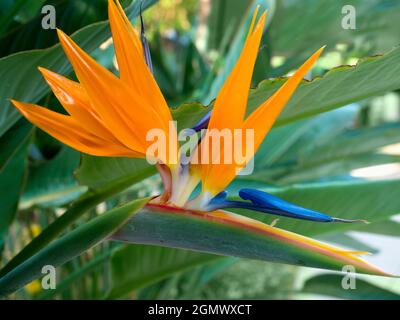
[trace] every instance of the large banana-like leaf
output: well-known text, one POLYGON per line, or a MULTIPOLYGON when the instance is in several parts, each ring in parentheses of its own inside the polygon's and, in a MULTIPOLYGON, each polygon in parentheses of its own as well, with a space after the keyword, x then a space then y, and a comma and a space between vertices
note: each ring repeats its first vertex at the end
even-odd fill
MULTIPOLYGON (((360 60, 356 66, 343 66, 330 70, 321 78, 317 78, 310 82, 301 83, 277 121, 276 125, 280 125, 343 106, 350 103, 400 88, 400 63, 400 47, 397 47, 381 56, 370 57, 360 60)), ((253 90, 249 98, 248 112, 252 111, 258 106, 278 88, 281 86, 284 79, 262 81, 255 90, 253 90)))
POLYGON ((299 149, 308 150, 316 144, 320 144, 326 141, 331 141, 332 137, 338 134, 347 128, 352 127, 359 108, 354 105, 350 105, 343 108, 337 109, 302 120, 296 121, 286 125, 274 128, 270 131, 258 150, 254 160, 255 169, 258 174, 261 170, 272 171, 271 166, 276 165, 280 165, 293 162, 292 156, 294 153, 296 158, 299 149), (293 152, 294 148, 297 152, 293 152))
POLYGON ((273 54, 277 56, 283 56, 288 58, 284 65, 274 70, 274 74, 281 74, 290 70, 312 53, 322 43, 328 45, 328 50, 338 43, 345 43, 365 52, 380 52, 398 44, 400 40, 399 33, 399 22, 396 18, 400 11, 400 5, 399 1, 363 0, 354 0, 350 1, 344 0, 327 1, 311 0, 306 1, 300 0, 282 0, 277 7, 274 20, 278 22, 271 27, 270 34, 273 54), (356 11, 356 29, 350 30, 341 27, 342 20, 346 15, 341 12, 346 5, 352 5, 356 11))
POLYGON ((146 198, 133 201, 99 216, 80 226, 57 240, 10 271, 0 278, 0 297, 5 296, 17 290, 31 281, 42 276, 42 267, 45 265, 51 265, 57 267, 77 256, 104 240, 123 225, 128 219, 145 205, 150 199, 146 198))
POLYGON ((380 162, 384 163, 388 161, 396 162, 395 157, 377 153, 378 148, 388 145, 400 142, 400 125, 389 124, 370 128, 349 129, 337 135, 332 136, 330 141, 310 141, 308 148, 303 148, 299 145, 297 151, 292 156, 296 159, 292 166, 288 166, 287 171, 279 180, 279 184, 289 184, 299 182, 311 181, 316 178, 321 177, 327 178, 337 173, 345 174, 346 165, 349 169, 366 166, 370 166, 380 162), (328 171, 330 166, 333 172, 328 171), (344 169, 341 173, 340 168, 344 169))
POLYGON ((21 121, 4 135, 4 136, 0 138, 0 187, 0 205, 1 209, 0 216, 0 239, 6 234, 8 227, 12 222, 18 207, 19 198, 23 189, 25 177, 25 170, 27 163, 28 148, 32 132, 32 126, 24 120, 21 121))
POLYGON ((22 209, 30 207, 34 205, 39 205, 45 207, 53 207, 63 205, 75 199, 88 189, 83 186, 79 186, 72 174, 79 165, 80 157, 80 153, 66 146, 64 146, 56 156, 52 159, 39 164, 34 165, 29 168, 29 177, 22 196, 20 207, 22 209))
POLYGON ((386 124, 380 126, 369 128, 348 129, 340 134, 335 136, 333 141, 325 141, 325 143, 318 143, 314 140, 314 145, 305 152, 298 152, 299 163, 306 166, 310 160, 314 163, 326 162, 326 161, 334 159, 339 159, 359 154, 367 153, 389 144, 394 144, 400 142, 400 124, 386 124))
POLYGON ((393 220, 385 220, 380 222, 363 226, 362 227, 357 229, 357 231, 370 233, 383 235, 396 237, 400 237, 400 222, 393 220))
POLYGON ((298 166, 290 167, 285 169, 281 168, 276 168, 270 172, 266 170, 261 171, 259 177, 263 177, 263 179, 270 180, 271 178, 270 174, 276 173, 280 176, 277 183, 285 185, 290 184, 316 182, 326 180, 339 180, 345 177, 350 178, 351 171, 356 169, 398 162, 400 161, 400 156, 384 154, 377 152, 370 152, 372 153, 358 154, 347 157, 335 159, 333 158, 329 161, 316 164, 312 166, 313 160, 309 161, 306 166, 298 166), (290 168, 290 171, 285 171, 290 168))
POLYGON ((356 279, 356 288, 349 290, 347 290, 340 286, 343 278, 339 275, 331 274, 322 274, 306 280, 302 292, 326 296, 335 297, 341 299, 354 299, 361 300, 359 299, 372 300, 400 300, 400 295, 396 293, 373 284, 361 279, 356 279))
MULTIPOLYGON (((275 125, 278 126, 337 108, 366 98, 371 97, 395 90, 400 89, 400 46, 380 56, 368 57, 360 60, 356 66, 342 66, 328 71, 325 75, 310 82, 305 81, 301 83, 278 119, 275 125)), ((286 80, 285 78, 279 78, 275 79, 262 81, 257 87, 250 92, 247 110, 248 114, 253 111, 263 102, 275 92, 286 80)), ((184 109, 173 116, 180 123, 179 117, 186 112, 190 113, 192 116, 191 127, 198 121, 200 117, 206 114, 208 108, 202 108, 196 104, 186 104, 177 109, 184 109)))
POLYGON ((192 250, 223 255, 234 256, 324 269, 339 270, 346 265, 352 265, 360 273, 383 275, 389 275, 359 258, 356 253, 340 249, 260 222, 249 218, 224 211, 216 211, 208 213, 203 213, 164 206, 148 204, 144 209, 131 218, 123 228, 113 235, 112 239, 132 243, 151 244, 192 250))
POLYGON ((76 172, 76 176, 80 183, 81 184, 89 187, 89 188, 98 192, 107 188, 111 185, 114 185, 124 183, 128 181, 137 182, 148 177, 156 172, 155 167, 150 165, 145 159, 126 158, 116 157, 97 157, 83 154, 81 164, 76 172))
POLYGON ((71 205, 65 213, 49 225, 4 266, 0 271, 0 277, 4 275, 12 270, 35 254, 56 238, 58 236, 76 220, 89 210, 97 205, 142 179, 142 175, 137 173, 126 179, 122 179, 115 181, 111 184, 95 192, 91 191, 87 192, 74 202, 71 205))
POLYGON ((0 49, 0 56, 2 57, 14 53, 27 50, 40 49, 50 47, 58 42, 56 33, 43 28, 42 23, 43 15, 40 10, 46 3, 54 6, 56 13, 57 27, 69 34, 74 32, 85 26, 107 19, 107 0, 76 0, 72 1, 56 0, 45 0, 23 1, 2 1, 14 4, 9 8, 2 8, 3 16, 0 17, 0 21, 8 20, 12 25, 7 29, 0 23, 0 41, 2 45, 0 49))

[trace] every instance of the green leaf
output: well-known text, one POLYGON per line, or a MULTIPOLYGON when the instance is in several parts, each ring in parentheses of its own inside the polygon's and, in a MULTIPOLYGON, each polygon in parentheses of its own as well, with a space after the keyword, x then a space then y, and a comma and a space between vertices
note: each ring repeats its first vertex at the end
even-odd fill
POLYGON ((87 155, 82 155, 82 162, 76 173, 76 176, 81 184, 89 187, 93 190, 100 191, 116 184, 124 184, 127 182, 131 181, 131 184, 142 180, 154 174, 156 171, 155 167, 150 165, 145 159, 124 158, 110 157, 98 157, 87 155))
POLYGON ((338 174, 346 174, 352 169, 383 163, 396 162, 398 157, 378 153, 378 149, 387 145, 398 143, 400 140, 400 126, 396 124, 387 124, 370 128, 345 129, 337 134, 328 135, 328 139, 318 139, 319 135, 315 134, 314 139, 302 139, 295 144, 289 152, 292 164, 286 166, 285 171, 282 176, 275 179, 280 184, 287 184, 299 182, 307 182, 319 178, 325 178, 338 174))
POLYGON ((207 49, 219 49, 221 43, 224 39, 226 35, 226 31, 231 28, 235 29, 239 29, 241 20, 243 16, 243 12, 248 11, 249 3, 240 1, 233 2, 228 0, 216 0, 211 2, 211 7, 210 14, 207 20, 207 24, 209 32, 207 39, 207 49))
POLYGON ((296 265, 335 270, 341 270, 344 265, 352 264, 360 273, 384 274, 361 261, 356 262, 353 255, 346 253, 340 253, 339 249, 328 248, 310 239, 303 238, 284 230, 275 228, 254 220, 226 212, 202 213, 163 206, 147 205, 143 210, 130 219, 126 225, 113 235, 113 239, 131 243, 151 244, 230 256, 234 256, 296 265))
POLYGON ((257 173, 268 167, 268 169, 276 162, 286 155, 288 151, 310 128, 310 119, 297 121, 280 127, 276 127, 271 130, 260 146, 254 158, 254 162, 255 170, 257 173))
POLYGON ((210 75, 209 67, 205 60, 196 47, 195 41, 190 34, 179 34, 177 38, 173 40, 175 49, 173 52, 164 44, 163 37, 158 31, 150 43, 150 49, 152 56, 152 61, 155 79, 169 105, 178 105, 186 101, 188 97, 192 95, 198 88, 200 83, 203 83, 210 75))
POLYGON ((400 223, 396 221, 390 220, 384 220, 386 221, 382 221, 375 223, 374 223, 357 228, 357 231, 371 233, 383 235, 396 237, 400 237, 400 223))
POLYGON ((286 165, 289 166, 293 162, 297 161, 299 152, 300 153, 310 149, 314 146, 325 142, 329 142, 336 136, 349 127, 353 126, 354 121, 357 114, 358 108, 352 105, 341 108, 306 119, 301 120, 282 126, 274 128, 269 132, 266 138, 260 147, 254 159, 255 169, 258 175, 259 171, 263 169, 270 170, 275 163, 278 166, 286 165))
MULTIPOLYGON (((400 89, 400 46, 383 55, 364 58, 355 66, 342 66, 328 71, 323 77, 319 77, 311 81, 303 81, 299 86, 275 124, 275 126, 279 126, 324 112, 338 108, 347 104, 395 90, 400 89)), ((287 79, 282 78, 278 78, 271 80, 265 80, 260 83, 256 89, 251 90, 249 97, 247 109, 247 114, 251 113, 275 92, 287 79)), ((189 111, 198 118, 193 120, 194 123, 209 110, 208 109, 189 105, 189 111)), ((179 127, 184 127, 179 122, 179 118, 177 117, 179 127)))
POLYGON ((7 132, 0 140, 1 149, 0 154, 0 201, 1 205, 0 222, 0 239, 7 231, 9 226, 13 220, 17 209, 20 195, 23 189, 26 171, 26 157, 28 152, 28 148, 32 131, 32 126, 24 120, 21 121, 7 132))
POLYGON ((142 245, 128 245, 118 249, 113 253, 111 261, 111 277, 112 281, 110 291, 106 297, 110 299, 120 298, 131 291, 136 290, 168 276, 172 274, 203 263, 213 261, 219 259, 223 259, 220 256, 170 248, 156 246, 142 245))
MULTIPOLYGON (((22 52, 11 55, 0 59, 0 78, 4 85, 0 86, 0 136, 20 118, 20 115, 14 107, 12 107, 8 99, 11 98, 27 102, 34 103, 38 102, 49 90, 49 88, 36 68, 41 66, 62 74, 67 74, 72 70, 59 44, 47 49, 22 52)), ((85 27, 73 34, 72 38, 86 51, 90 53, 108 38, 110 34, 107 21, 93 24, 85 27)), ((131 19, 139 14, 140 1, 137 1, 126 9, 127 14, 131 19)), ((147 8, 158 0, 148 0, 143 3, 143 8, 147 8)))
POLYGON ((63 292, 72 286, 72 285, 92 272, 97 268, 107 263, 111 256, 113 250, 111 249, 105 251, 91 259, 91 260, 75 271, 62 279, 57 285, 55 289, 51 290, 42 291, 39 295, 34 298, 37 300, 41 300, 50 299, 54 297, 54 296, 63 292))
POLYGON ((294 166, 283 168, 278 167, 276 171, 265 170, 259 173, 260 179, 266 178, 266 179, 275 174, 278 183, 285 184, 303 183, 343 179, 344 177, 348 177, 350 172, 355 169, 372 166, 391 163, 395 163, 400 161, 400 156, 381 154, 377 152, 375 153, 366 153, 343 158, 335 159, 321 163, 317 163, 314 167, 308 164, 304 167, 300 166, 294 166))
POLYGON ((344 289, 341 284, 343 280, 343 276, 332 274, 322 274, 324 275, 319 275, 307 280, 304 285, 302 292, 323 295, 343 299, 368 300, 400 300, 400 295, 370 283, 361 279, 355 279, 356 289, 344 289))
POLYGON ((20 264, 28 259, 52 241, 85 213, 92 208, 130 186, 141 179, 135 175, 130 179, 122 179, 115 183, 95 192, 89 191, 71 205, 65 213, 48 226, 35 238, 27 245, 14 257, 0 270, 0 276, 3 276, 15 268, 20 264))
MULTIPOLYGON (((381 94, 390 91, 400 89, 400 47, 398 47, 381 56, 370 57, 362 59, 356 66, 343 66, 330 70, 321 78, 317 78, 310 82, 303 82, 298 88, 277 121, 276 125, 280 125, 333 109, 363 99, 381 94)), ((285 80, 283 79, 262 81, 257 88, 251 92, 248 107, 248 112, 252 111, 268 98, 276 89, 280 87, 285 80)))
POLYGON ((314 163, 325 162, 331 159, 339 159, 359 154, 368 153, 386 145, 398 143, 400 140, 400 124, 387 124, 376 127, 355 129, 348 129, 340 134, 335 136, 333 141, 328 141, 324 143, 315 144, 299 155, 299 161, 301 164, 305 164, 310 161, 314 163))
POLYGON ((9 32, 4 35, 0 34, 0 41, 3 45, 0 49, 0 56, 5 56, 19 51, 37 49, 41 49, 52 46, 58 42, 56 33, 42 27, 42 20, 46 15, 41 13, 42 7, 47 4, 54 6, 56 13, 56 24, 58 28, 69 34, 87 25, 107 19, 107 0, 76 0, 72 1, 56 0, 47 0, 46 2, 42 0, 28 1, 19 0, 14 2, 20 3, 20 8, 14 8, 14 14, 9 10, 4 18, 14 19, 14 24, 9 32), (31 14, 34 16, 26 17, 31 14))
POLYGON ((113 232, 119 228, 134 214, 143 207, 149 199, 144 199, 136 200, 103 214, 84 224, 55 241, 44 249, 39 252, 8 273, 0 279, 0 296, 5 296, 17 290, 33 280, 40 277, 43 265, 51 265, 55 267, 59 266, 84 252, 110 236, 113 232))
MULTIPOLYGON (((278 2, 270 33, 273 53, 279 56, 284 56, 296 61, 303 60, 319 47, 323 45, 333 46, 338 43, 345 43, 351 46, 358 46, 360 50, 376 53, 377 50, 386 50, 398 44, 400 39, 398 33, 400 25, 396 18, 400 12, 400 4, 396 1, 369 0, 371 1, 355 0, 350 1, 344 0, 337 0, 326 3, 316 0, 309 0, 305 6, 302 0, 284 0, 278 2), (342 19, 347 15, 342 13, 342 8, 346 5, 353 5, 356 11, 356 29, 346 29, 342 27, 342 19)), ((285 69, 287 70, 294 65, 289 61, 285 69)))
POLYGON ((41 6, 44 0, 35 1, 31 1, 29 6, 27 9, 27 2, 22 0, 18 0, 16 1, 3 1, 0 5, 0 36, 1 36, 8 31, 10 26, 13 22, 14 18, 22 13, 23 10, 34 10, 39 8, 35 6, 41 6))
POLYGON ((377 248, 372 247, 368 244, 357 239, 346 233, 336 232, 338 233, 329 233, 318 237, 319 240, 337 245, 339 245, 346 248, 350 248, 358 251, 367 252, 374 254, 378 252, 377 248))
POLYGON ((196 123, 202 116, 206 114, 209 109, 206 107, 199 103, 184 103, 178 107, 171 110, 174 121, 177 121, 177 129, 179 133, 183 129, 193 127, 196 123))
POLYGON ((32 127, 29 122, 23 119, 23 120, 19 121, 16 125, 7 132, 5 136, 1 138, 0 161, 0 172, 5 167, 15 154, 20 147, 22 142, 25 140, 28 135, 32 133, 32 127))
POLYGON ((60 152, 52 159, 39 164, 30 168, 27 182, 20 206, 22 209, 31 207, 32 205, 49 206, 60 206, 72 201, 84 192, 86 188, 78 185, 77 181, 73 178, 73 173, 79 165, 80 159, 80 153, 74 150, 64 146, 60 152))

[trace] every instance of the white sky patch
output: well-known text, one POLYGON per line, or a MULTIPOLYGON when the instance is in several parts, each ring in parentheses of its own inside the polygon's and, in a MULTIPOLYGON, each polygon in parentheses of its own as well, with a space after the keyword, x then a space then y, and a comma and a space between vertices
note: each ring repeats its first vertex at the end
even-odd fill
POLYGON ((351 176, 357 178, 362 178, 368 180, 372 180, 391 179, 400 178, 400 163, 391 163, 387 164, 366 167, 353 170, 350 173, 351 176))
POLYGON ((383 154, 392 155, 397 156, 395 155, 400 155, 400 143, 398 143, 394 144, 388 145, 379 149, 378 152, 383 154))

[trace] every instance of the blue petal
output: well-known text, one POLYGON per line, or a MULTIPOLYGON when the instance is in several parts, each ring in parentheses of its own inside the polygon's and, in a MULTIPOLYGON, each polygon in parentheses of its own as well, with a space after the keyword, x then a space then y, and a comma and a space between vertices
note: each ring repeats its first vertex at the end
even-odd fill
POLYGON ((243 189, 239 191, 239 196, 244 200, 250 200, 247 201, 226 200, 227 194, 225 190, 212 199, 208 205, 207 210, 213 210, 231 208, 241 208, 275 215, 282 216, 304 220, 319 222, 342 222, 346 223, 357 222, 366 222, 363 220, 351 220, 335 218, 325 214, 309 209, 301 207, 283 200, 268 193, 254 189, 243 189))
POLYGON ((150 70, 153 75, 153 69, 151 55, 149 45, 145 34, 145 30, 142 13, 142 9, 143 1, 141 1, 140 6, 140 15, 141 31, 141 35, 140 37, 143 49, 143 53, 146 63, 150 70))
POLYGON ((223 191, 221 192, 215 196, 212 200, 215 201, 220 201, 225 200, 228 194, 227 191, 223 191))
POLYGON ((196 131, 196 132, 207 128, 210 118, 212 110, 211 110, 209 111, 208 111, 206 115, 205 115, 194 125, 192 129, 196 131))
POLYGON ((253 209, 264 212, 289 217, 306 220, 313 221, 327 222, 331 222, 335 219, 328 215, 312 210, 301 207, 290 203, 272 195, 265 192, 253 189, 243 189, 239 191, 239 196, 244 200, 250 200, 254 206, 253 205, 253 209))

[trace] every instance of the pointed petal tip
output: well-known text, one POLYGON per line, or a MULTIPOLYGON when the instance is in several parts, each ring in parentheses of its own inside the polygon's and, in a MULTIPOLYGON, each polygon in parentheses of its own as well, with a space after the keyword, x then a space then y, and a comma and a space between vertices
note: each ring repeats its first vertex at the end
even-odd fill
POLYGON ((322 54, 322 53, 326 47, 328 45, 323 45, 322 47, 318 49, 315 53, 315 55, 319 55, 318 56, 322 54))
POLYGON ((321 47, 313 53, 303 65, 309 63, 311 63, 311 65, 309 65, 309 67, 310 69, 317 60, 323 52, 326 47, 326 45, 325 45, 321 47))
POLYGON ((48 70, 43 67, 39 66, 37 68, 39 72, 43 73, 42 74, 46 71, 44 70, 48 70))
POLYGON ((353 253, 351 254, 362 255, 372 255, 372 253, 367 251, 354 251, 350 253, 353 253))
POLYGON ((40 66, 36 68, 38 69, 38 70, 47 81, 46 76, 47 76, 53 73, 53 72, 43 67, 40 66))
POLYGON ((22 102, 23 101, 19 101, 12 99, 10 99, 11 103, 15 106, 20 113, 29 120, 29 116, 31 112, 31 110, 38 106, 34 104, 22 102))
POLYGON ((69 39, 68 35, 65 34, 62 30, 57 28, 57 34, 59 41, 60 42, 62 46, 64 46, 69 43, 69 39))
POLYGON ((12 98, 9 99, 9 100, 12 104, 18 108, 18 106, 21 106, 22 104, 23 103, 19 101, 12 98))
POLYGON ((54 79, 62 77, 61 75, 55 72, 43 67, 38 67, 39 72, 40 72, 47 82, 52 82, 54 79))
POLYGON ((257 23, 256 28, 255 26, 254 31, 256 31, 258 27, 259 28, 264 29, 265 22, 267 13, 267 10, 265 10, 262 14, 257 23))
POLYGON ((47 83, 51 86, 54 81, 55 78, 60 76, 60 75, 54 72, 43 67, 38 67, 38 71, 40 72, 47 83))
POLYGON ((268 9, 265 9, 262 14, 262 17, 266 18, 266 17, 268 13, 268 9))
POLYGON ((57 28, 57 33, 59 40, 63 46, 65 44, 69 45, 69 44, 72 40, 66 33, 61 30, 62 29, 57 28))
POLYGON ((56 30, 58 37, 64 36, 65 34, 61 29, 57 28, 56 29, 56 30))
POLYGON ((12 105, 18 109, 18 105, 17 107, 18 101, 13 99, 14 98, 8 98, 8 100, 12 105))
MULTIPOLYGON (((259 11, 261 7, 259 3, 255 8, 254 12, 253 13, 254 19, 257 16, 259 11)), ((268 11, 268 9, 265 9, 262 14, 262 16, 266 16, 266 15, 268 11)))
POLYGON ((10 101, 14 106, 24 117, 28 118, 28 109, 27 111, 28 106, 32 106, 31 105, 23 102, 12 99, 10 99, 10 101))

